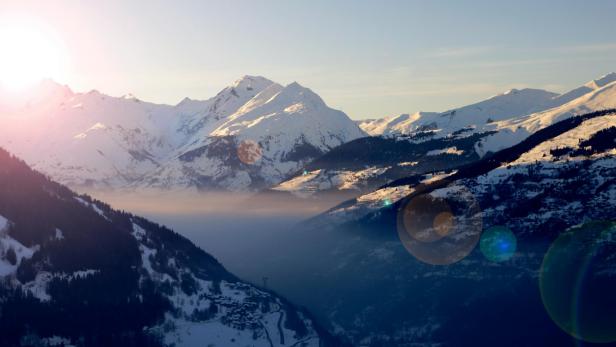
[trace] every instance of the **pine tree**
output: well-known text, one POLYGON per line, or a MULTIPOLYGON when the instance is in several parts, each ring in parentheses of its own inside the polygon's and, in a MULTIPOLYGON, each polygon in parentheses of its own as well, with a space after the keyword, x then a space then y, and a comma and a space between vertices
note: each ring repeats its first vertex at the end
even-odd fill
POLYGON ((14 249, 13 248, 9 248, 6 254, 6 259, 12 266, 17 265, 17 257, 14 249))

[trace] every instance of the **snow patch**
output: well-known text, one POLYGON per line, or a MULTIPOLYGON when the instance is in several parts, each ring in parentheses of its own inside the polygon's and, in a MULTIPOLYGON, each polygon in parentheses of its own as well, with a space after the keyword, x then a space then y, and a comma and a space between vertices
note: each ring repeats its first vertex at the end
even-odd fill
POLYGON ((431 156, 433 156, 443 154, 461 155, 465 152, 462 150, 458 150, 455 146, 453 147, 445 148, 443 149, 431 150, 426 153, 426 155, 431 156))
POLYGON ((37 245, 30 248, 25 246, 15 239, 8 235, 8 229, 11 223, 4 217, 0 215, 0 278, 14 274, 21 263, 25 259, 30 259, 39 248, 37 245))

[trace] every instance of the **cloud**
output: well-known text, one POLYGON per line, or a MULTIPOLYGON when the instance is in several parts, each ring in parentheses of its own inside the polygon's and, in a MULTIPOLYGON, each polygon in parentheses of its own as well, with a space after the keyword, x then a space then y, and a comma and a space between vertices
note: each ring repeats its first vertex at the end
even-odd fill
POLYGON ((475 47, 446 47, 440 48, 428 54, 429 57, 438 58, 457 58, 464 57, 475 56, 487 53, 494 50, 495 47, 489 46, 477 46, 475 47))
POLYGON ((592 53, 601 52, 616 51, 616 42, 605 42, 603 43, 590 44, 576 45, 564 46, 559 48, 558 51, 577 53, 592 53))

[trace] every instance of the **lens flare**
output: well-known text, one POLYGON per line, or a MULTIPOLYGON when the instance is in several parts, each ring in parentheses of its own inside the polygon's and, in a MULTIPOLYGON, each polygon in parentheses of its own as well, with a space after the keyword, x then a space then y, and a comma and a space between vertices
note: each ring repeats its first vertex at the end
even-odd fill
POLYGON ((401 208, 398 212, 397 225, 398 234, 406 250, 419 260, 432 265, 446 265, 454 263, 463 259, 473 250, 480 238, 482 227, 482 217, 480 208, 473 195, 469 190, 462 186, 452 186, 426 194, 417 195, 403 202, 401 208))
POLYGON ((433 222, 433 228, 440 237, 444 237, 448 235, 450 230, 453 226, 454 219, 453 214, 449 211, 444 211, 436 215, 433 222))
POLYGON ((502 262, 510 259, 515 253, 517 246, 517 239, 511 230, 504 226, 494 226, 485 231, 481 236, 480 245, 480 249, 481 251, 487 259, 493 262, 502 262))
POLYGON ((256 142, 251 140, 242 140, 237 148, 237 153, 239 160, 245 164, 250 165, 254 164, 260 160, 262 156, 262 149, 260 145, 256 142))
POLYGON ((542 300, 546 310, 553 321, 563 330, 577 339, 592 343, 605 343, 616 342, 616 281, 616 222, 591 222, 562 233, 553 243, 544 257, 540 273, 540 288, 542 300))

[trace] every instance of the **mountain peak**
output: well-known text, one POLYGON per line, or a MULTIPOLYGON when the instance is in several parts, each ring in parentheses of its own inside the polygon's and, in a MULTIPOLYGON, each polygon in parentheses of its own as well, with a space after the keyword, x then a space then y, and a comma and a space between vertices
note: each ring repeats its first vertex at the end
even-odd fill
POLYGON ((527 97, 532 96, 542 96, 542 97, 546 96, 553 97, 558 95, 558 94, 545 90, 541 89, 531 88, 523 88, 519 89, 515 88, 511 88, 498 96, 507 96, 518 95, 527 97))
POLYGON ((295 81, 283 87, 283 91, 285 91, 289 93, 304 93, 316 95, 313 91, 299 84, 299 83, 295 81))
POLYGON ((326 107, 326 105, 322 98, 311 90, 311 89, 304 87, 297 82, 292 82, 283 88, 277 97, 278 99, 283 100, 287 103, 294 103, 299 102, 316 107, 326 107))
POLYGON ((188 97, 184 97, 176 106, 180 106, 180 105, 188 103, 194 100, 192 100, 192 99, 188 97))
POLYGON ((47 78, 42 80, 41 80, 38 86, 40 88, 43 90, 60 90, 66 93, 71 94, 73 93, 69 86, 64 84, 59 83, 51 79, 47 78))
POLYGON ((122 99, 131 100, 139 100, 135 95, 131 93, 128 93, 121 96, 122 99))
POLYGON ((237 88, 239 89, 244 88, 248 90, 256 89, 261 90, 274 83, 274 82, 262 76, 258 76, 244 75, 239 79, 235 81, 232 85, 233 88, 237 88))
POLYGON ((593 89, 598 89, 605 86, 606 85, 615 81, 616 81, 616 74, 615 72, 611 72, 597 79, 591 81, 586 84, 585 86, 590 88, 593 89))

